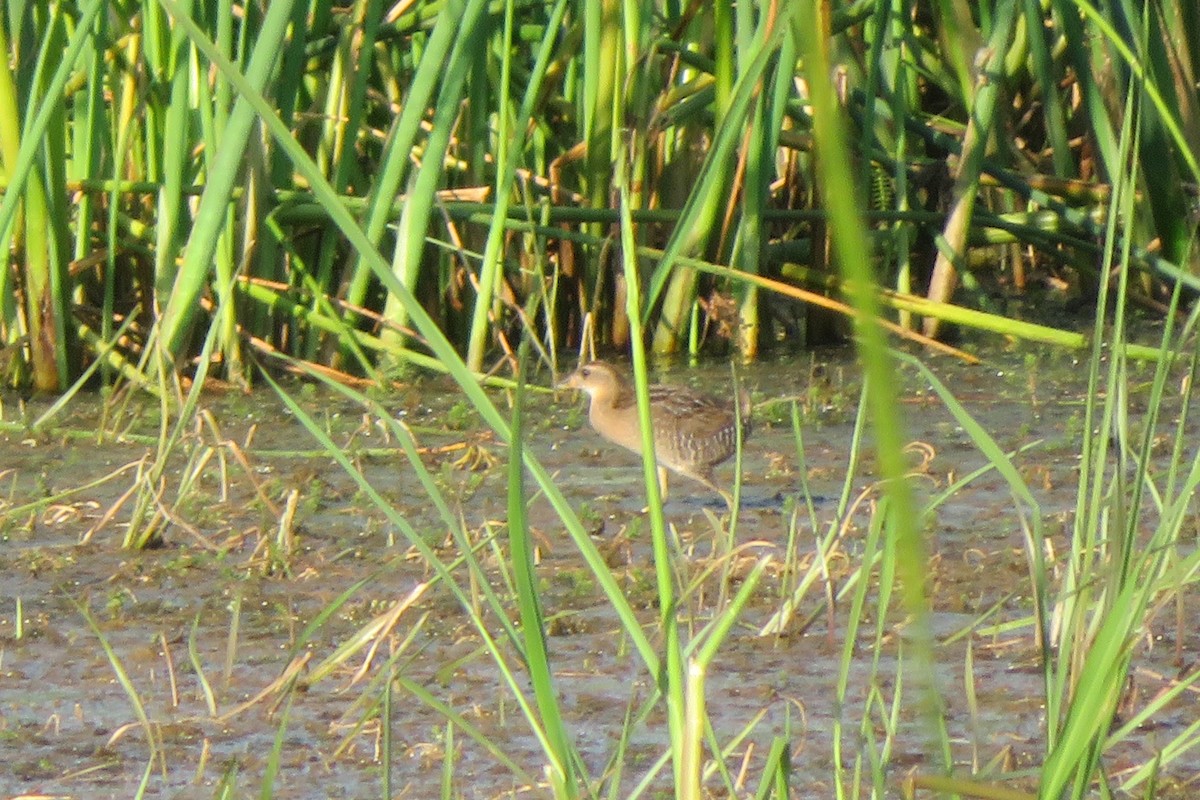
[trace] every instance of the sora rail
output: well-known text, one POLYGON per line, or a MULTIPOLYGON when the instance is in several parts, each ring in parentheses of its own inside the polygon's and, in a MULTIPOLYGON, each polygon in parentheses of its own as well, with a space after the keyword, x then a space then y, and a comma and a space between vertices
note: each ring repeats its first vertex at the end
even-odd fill
MULTIPOLYGON (((729 496, 712 482, 712 469, 735 454, 738 416, 731 404, 682 386, 652 385, 648 389, 655 452, 661 486, 665 489, 665 468, 700 482, 729 501, 729 496)), ((615 366, 602 361, 593 361, 584 364, 559 383, 560 387, 581 389, 590 395, 589 421, 596 432, 611 442, 639 454, 642 449, 635 388, 615 366)), ((749 396, 743 389, 740 399, 740 416, 743 440, 751 432, 749 396)))

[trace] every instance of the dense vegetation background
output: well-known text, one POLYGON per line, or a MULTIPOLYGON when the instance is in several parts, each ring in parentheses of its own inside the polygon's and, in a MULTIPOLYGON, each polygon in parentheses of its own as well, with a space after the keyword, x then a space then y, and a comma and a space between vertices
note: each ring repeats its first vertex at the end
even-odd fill
POLYGON ((627 349, 630 333, 616 229, 619 192, 624 189, 635 230, 645 341, 658 353, 735 350, 750 358, 777 341, 796 346, 843 335, 842 275, 835 269, 813 140, 811 86, 831 82, 853 162, 845 186, 870 237, 870 266, 899 325, 933 336, 945 331, 940 320, 1070 343, 1046 329, 1009 327, 1005 301, 1019 296, 1087 307, 1113 267, 1101 244, 1115 222, 1140 302, 1156 309, 1175 282, 1197 289, 1189 247, 1196 218, 1200 13, 1190 4, 1047 2, 664 3, 447 0, 434 2, 64 2, 8 2, 0 31, 0 159, 5 183, 0 222, 7 262, 0 323, 6 383, 63 391, 90 365, 148 384, 154 360, 191 372, 199 359, 233 381, 249 381, 252 357, 287 356, 361 373, 400 359, 426 363, 430 338, 444 335, 475 372, 490 368, 528 330, 545 359, 584 340, 627 349), (1130 219, 1110 218, 1111 184, 1127 174, 1139 193, 1130 219), (805 31, 817 31, 830 70, 814 72, 800 45, 805 31))

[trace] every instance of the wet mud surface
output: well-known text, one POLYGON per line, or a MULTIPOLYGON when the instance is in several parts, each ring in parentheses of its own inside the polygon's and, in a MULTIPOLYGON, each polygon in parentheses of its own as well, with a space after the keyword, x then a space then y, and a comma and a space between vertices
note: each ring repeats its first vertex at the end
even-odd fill
MULTIPOLYGON (((79 401, 52 431, 37 437, 9 431, 0 440, 0 748, 0 796, 133 797, 144 779, 148 796, 180 798, 257 795, 268 781, 278 798, 383 797, 386 763, 394 797, 436 797, 451 760, 454 791, 467 798, 549 796, 540 749, 513 691, 533 696, 517 655, 491 611, 481 616, 514 674, 509 685, 462 605, 404 535, 268 389, 251 396, 205 396, 211 419, 189 430, 161 476, 149 473, 160 420, 152 403, 117 415, 79 401), (139 552, 120 548, 129 524, 159 512, 167 518, 161 546, 139 552), (388 675, 393 676, 389 759, 380 719, 388 675), (337 649, 369 630, 375 637, 339 662, 337 649)), ((773 737, 788 737, 794 797, 831 797, 835 755, 849 765, 869 740, 891 748, 890 796, 908 771, 938 774, 937 752, 902 652, 908 625, 895 597, 882 617, 872 588, 860 622, 844 707, 834 702, 847 631, 848 596, 836 597, 863 558, 871 510, 879 495, 869 438, 846 488, 860 382, 848 352, 743 369, 755 402, 755 432, 744 448, 741 510, 731 536, 725 504, 698 485, 676 477, 664 513, 673 528, 683 636, 698 634, 764 554, 772 559, 750 605, 720 651, 707 682, 708 714, 738 796, 752 796, 773 737), (759 635, 793 596, 826 538, 825 584, 800 593, 792 613, 773 634, 759 635), (793 398, 804 424, 798 439, 791 424, 793 398)), ((1027 538, 1011 490, 993 470, 959 488, 925 521, 936 677, 958 772, 1005 770, 1026 790, 1045 753, 1041 666, 1032 628, 1027 538)), ((529 480, 529 514, 559 696, 583 764, 597 781, 619 769, 623 796, 653 769, 668 743, 661 705, 642 715, 655 685, 557 516, 529 480)), ((1054 552, 1065 552, 1076 498, 1085 388, 1082 364, 1062 354, 993 353, 982 367, 936 361, 937 374, 1005 451, 1033 492, 1054 552)), ((642 473, 635 457, 598 439, 587 427, 582 398, 538 393, 529 397, 526 441, 585 523, 656 646, 661 646, 642 473)), ((383 399, 413 430, 422 458, 473 548, 490 588, 514 609, 508 565, 505 450, 443 380, 428 378, 383 399)), ((290 388, 412 530, 448 565, 462 551, 399 449, 359 404, 295 384, 290 388)), ((912 369, 899 373, 913 455, 915 487, 926 501, 987 463, 968 435, 912 369)), ((1154 614, 1135 662, 1130 708, 1142 706, 1200 654, 1193 599, 1154 614)), ((1187 694, 1157 715, 1106 762, 1115 782, 1197 719, 1196 696, 1187 694)), ((715 389, 730 385, 727 365, 669 371, 660 378, 715 389)), ((483 608, 483 585, 460 564, 452 573, 465 595, 483 608)), ((1136 420, 1151 368, 1134 366, 1130 396, 1136 420)), ((1173 786, 1184 786, 1199 773, 1177 763, 1163 769, 1173 786)), ((669 788, 669 765, 649 782, 656 792, 669 788)), ((13 423, 22 412, 9 397, 3 419, 13 423)), ((727 796, 726 781, 711 779, 713 797, 727 796)), ((717 468, 717 481, 732 482, 732 464, 717 468)), ((33 401, 22 411, 32 418, 49 404, 33 401)))

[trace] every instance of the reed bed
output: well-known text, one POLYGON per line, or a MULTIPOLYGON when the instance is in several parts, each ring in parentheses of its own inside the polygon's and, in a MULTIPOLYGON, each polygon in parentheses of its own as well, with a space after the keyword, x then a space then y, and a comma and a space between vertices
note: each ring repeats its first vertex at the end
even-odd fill
POLYGON ((95 364, 103 380, 157 386, 159 367, 191 376, 201 359, 228 381, 253 383, 256 363, 281 354, 355 374, 373 375, 397 362, 437 365, 431 338, 445 337, 474 373, 494 369, 528 334, 542 363, 586 339, 604 348, 628 349, 632 338, 620 248, 633 246, 644 299, 638 310, 645 343, 655 354, 735 352, 752 359, 766 346, 800 346, 846 335, 851 309, 825 214, 840 197, 853 198, 869 241, 864 264, 904 329, 934 337, 946 323, 1038 339, 1055 335, 997 314, 995 294, 1091 298, 1112 276, 1102 246, 1125 112, 1134 114, 1140 214, 1126 226, 1136 301, 1163 311, 1172 284, 1195 288, 1189 245, 1195 216, 1196 19, 1187 9, 1099 11, 1086 3, 983 3, 972 14, 965 4, 736 5, 503 2, 195 4, 23 2, 5 17, 0 95, 4 251, 10 254, 0 324, 7 383, 63 392, 95 364), (833 192, 822 192, 812 91, 833 78, 833 108, 854 157, 833 192), (634 242, 620 243, 616 170, 625 170, 634 242), (822 72, 800 51, 801 36, 818 25, 823 44, 822 72))

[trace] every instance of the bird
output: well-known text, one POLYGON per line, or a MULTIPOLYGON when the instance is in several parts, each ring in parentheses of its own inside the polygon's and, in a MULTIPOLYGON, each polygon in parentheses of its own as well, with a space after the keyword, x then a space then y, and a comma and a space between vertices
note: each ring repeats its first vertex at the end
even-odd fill
MULTIPOLYGON (((749 393, 741 390, 738 413, 730 403, 682 386, 652 385, 648 388, 651 423, 660 485, 666 495, 666 468, 695 481, 720 494, 732 508, 731 497, 713 483, 712 474, 714 468, 732 456, 736 450, 737 426, 740 419, 743 441, 751 432, 749 393)), ((635 387, 616 366, 603 361, 592 361, 583 364, 559 383, 558 387, 584 390, 590 397, 589 420, 592 428, 605 439, 638 454, 642 453, 642 446, 635 387)))

